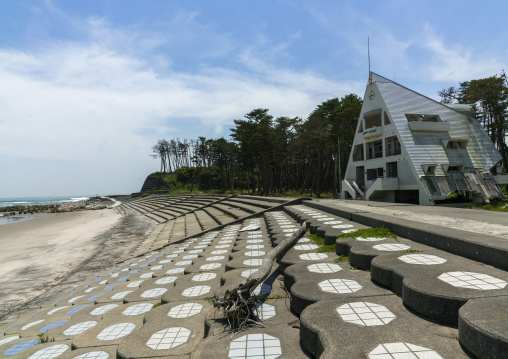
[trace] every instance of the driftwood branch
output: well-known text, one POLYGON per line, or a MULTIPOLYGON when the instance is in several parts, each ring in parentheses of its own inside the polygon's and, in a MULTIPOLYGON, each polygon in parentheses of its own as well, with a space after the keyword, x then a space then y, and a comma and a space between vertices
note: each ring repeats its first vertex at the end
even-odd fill
POLYGON ((276 247, 271 250, 263 259, 261 267, 233 289, 227 290, 224 296, 213 299, 214 307, 222 310, 230 325, 232 330, 236 332, 241 331, 248 324, 262 324, 255 308, 257 303, 252 294, 256 287, 262 283, 269 275, 273 266, 274 260, 281 254, 287 251, 306 230, 306 223, 303 224, 294 234, 283 241, 276 247))

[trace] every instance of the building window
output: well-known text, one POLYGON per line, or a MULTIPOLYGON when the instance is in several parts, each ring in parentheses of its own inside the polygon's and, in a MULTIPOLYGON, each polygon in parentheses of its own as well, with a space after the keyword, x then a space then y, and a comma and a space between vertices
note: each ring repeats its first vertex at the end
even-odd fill
POLYGON ((437 165, 435 164, 424 164, 426 165, 422 165, 423 169, 425 175, 434 175, 437 165))
POLYGON ((457 150, 463 149, 467 149, 467 144, 469 140, 465 139, 450 139, 448 140, 443 140, 443 145, 445 145, 445 148, 448 149, 459 149, 457 150))
POLYGON ((378 140, 380 141, 369 142, 367 143, 368 153, 368 158, 366 159, 382 158, 383 156, 383 151, 382 140, 378 140))
POLYGON ((401 153, 401 148, 400 143, 397 138, 396 136, 392 136, 385 139, 386 143, 386 156, 391 156, 400 155, 401 153))
POLYGON ((390 178, 394 178, 398 177, 397 164, 397 162, 390 162, 386 163, 386 177, 390 178))
POLYGON ((364 151, 363 144, 359 144, 354 146, 353 155, 353 161, 363 161, 364 159, 364 151))
POLYGON ((379 127, 382 125, 381 118, 382 113, 377 113, 365 117, 364 119, 365 121, 365 130, 374 127, 379 127))
POLYGON ((434 115, 416 114, 405 114, 406 118, 407 118, 408 122, 418 121, 431 122, 442 122, 439 116, 440 115, 434 115))

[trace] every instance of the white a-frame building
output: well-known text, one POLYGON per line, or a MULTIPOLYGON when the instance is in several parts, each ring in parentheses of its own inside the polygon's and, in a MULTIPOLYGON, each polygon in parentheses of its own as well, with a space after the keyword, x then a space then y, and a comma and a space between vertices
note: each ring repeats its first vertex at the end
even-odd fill
POLYGON ((504 196, 498 185, 508 183, 508 175, 500 176, 501 156, 490 139, 476 119, 473 110, 469 105, 443 104, 422 95, 374 73, 370 73, 368 82, 347 169, 342 184, 341 198, 355 198, 362 197, 367 200, 373 200, 391 202, 415 202, 424 205, 433 205, 435 200, 445 199, 449 193, 456 191, 477 202, 482 202, 490 198, 504 196))

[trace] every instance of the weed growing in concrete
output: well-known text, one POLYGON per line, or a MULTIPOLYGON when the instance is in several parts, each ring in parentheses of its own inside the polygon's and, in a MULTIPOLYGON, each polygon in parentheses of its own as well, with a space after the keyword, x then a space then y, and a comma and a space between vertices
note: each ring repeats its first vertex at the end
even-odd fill
POLYGON ((412 253, 423 252, 423 250, 409 249, 405 250, 397 251, 397 253, 412 253))
POLYGON ((334 259, 334 262, 337 263, 344 262, 348 262, 349 264, 350 260, 349 256, 344 255, 340 255, 338 258, 334 259))
POLYGON ((397 235, 390 230, 384 226, 381 227, 361 229, 348 233, 343 233, 337 236, 337 238, 352 238, 359 237, 366 238, 370 237, 381 238, 391 238, 397 241, 397 235))
POLYGON ((317 253, 334 252, 336 251, 336 245, 334 244, 330 244, 332 245, 324 245, 321 247, 316 251, 317 253))
POLYGON ((55 340, 56 339, 52 338, 51 339, 46 335, 47 331, 46 331, 43 333, 38 334, 39 339, 38 340, 38 344, 43 344, 49 342, 51 342, 55 340))
POLYGON ((232 215, 225 212, 221 215, 227 216, 225 217, 233 218, 233 216, 232 215))
POLYGON ((324 238, 319 236, 315 234, 310 234, 308 238, 316 244, 319 245, 325 245, 324 238))
POLYGON ((152 308, 153 309, 162 305, 162 303, 157 303, 153 305, 152 308))

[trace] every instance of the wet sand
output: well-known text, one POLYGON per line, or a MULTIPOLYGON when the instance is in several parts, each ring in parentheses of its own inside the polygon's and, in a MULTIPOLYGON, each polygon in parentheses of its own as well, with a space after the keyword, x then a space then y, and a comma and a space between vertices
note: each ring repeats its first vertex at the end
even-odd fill
POLYGON ((72 212, 56 214, 38 214, 32 215, 33 219, 0 226, 0 318, 10 310, 23 304, 38 296, 56 284, 81 265, 95 253, 106 239, 101 234, 111 229, 122 217, 115 208, 105 210, 72 212))

